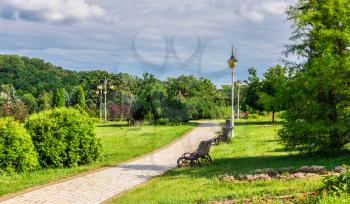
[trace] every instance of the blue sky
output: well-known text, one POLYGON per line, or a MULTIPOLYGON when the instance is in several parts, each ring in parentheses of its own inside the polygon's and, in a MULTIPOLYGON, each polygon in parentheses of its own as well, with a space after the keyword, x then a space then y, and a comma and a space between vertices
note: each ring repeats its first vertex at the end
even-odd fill
POLYGON ((284 49, 284 45, 289 43, 288 38, 291 32, 291 24, 286 20, 285 9, 297 1, 294 0, 135 0, 0 0, 0 53, 9 53, 41 58, 68 69, 75 70, 93 70, 100 69, 112 72, 125 72, 141 76, 143 72, 149 72, 162 79, 183 74, 189 74, 211 78, 217 85, 229 83, 229 72, 226 61, 229 57, 231 43, 234 45, 239 62, 235 71, 236 78, 246 79, 248 67, 256 67, 260 75, 269 67, 281 62, 281 53, 284 49))

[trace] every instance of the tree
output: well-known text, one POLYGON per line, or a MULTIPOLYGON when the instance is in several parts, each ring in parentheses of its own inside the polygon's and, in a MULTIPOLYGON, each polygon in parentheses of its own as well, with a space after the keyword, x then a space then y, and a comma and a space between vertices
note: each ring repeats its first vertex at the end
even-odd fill
POLYGON ((260 111, 264 110, 264 109, 261 103, 259 103, 259 94, 261 91, 262 86, 261 81, 261 79, 257 76, 257 72, 255 68, 249 68, 248 71, 249 75, 248 77, 248 81, 246 89, 246 96, 244 102, 244 103, 248 105, 251 109, 260 111))
POLYGON ((134 102, 133 107, 133 118, 137 120, 141 120, 146 119, 151 121, 160 119, 162 115, 163 111, 163 106, 166 100, 167 96, 166 90, 162 82, 154 77, 153 75, 145 73, 143 77, 141 84, 142 89, 140 89, 138 95, 138 99, 134 102))
POLYGON ((52 94, 47 92, 43 92, 39 97, 39 104, 40 110, 47 110, 51 108, 52 94))
POLYGON ((63 88, 59 88, 58 90, 57 88, 53 96, 53 107, 59 107, 57 108, 61 107, 65 107, 65 90, 63 88))
POLYGON ((85 93, 82 86, 80 85, 77 90, 75 96, 75 105, 79 106, 80 108, 85 109, 85 93))
POLYGON ((28 93, 29 94, 24 94, 21 98, 22 102, 23 101, 27 108, 29 113, 31 114, 32 113, 36 112, 38 110, 38 106, 37 102, 35 98, 32 94, 28 93))
POLYGON ((216 87, 209 79, 205 78, 200 78, 198 79, 191 75, 189 76, 182 75, 176 78, 168 78, 165 82, 165 86, 167 90, 168 99, 167 100, 167 112, 177 112, 174 110, 178 109, 180 115, 184 116, 180 118, 188 118, 189 115, 191 119, 209 118, 217 118, 223 115, 219 110, 218 106, 225 106, 225 102, 224 95, 218 91, 216 87))
POLYGON ((36 58, 29 58, 24 56, 10 55, 0 55, 0 84, 11 84, 15 89, 19 91, 21 96, 27 93, 31 93, 34 97, 38 97, 41 93, 45 92, 49 92, 56 89, 61 87, 66 89, 68 91, 75 86, 79 84, 79 75, 77 72, 65 70, 60 67, 36 58))
POLYGON ((267 72, 264 75, 264 79, 262 83, 262 92, 259 93, 259 103, 261 103, 266 111, 268 111, 272 112, 272 122, 276 121, 275 120, 275 114, 276 112, 284 110, 285 106, 284 98, 285 99, 286 98, 284 95, 284 89, 287 78, 286 73, 286 68, 279 65, 277 65, 277 66, 269 68, 267 72))
POLYGON ((108 111, 110 120, 114 121, 120 119, 129 119, 130 113, 130 106, 127 104, 118 104, 114 102, 110 102, 108 105, 108 111))
POLYGON ((294 74, 288 83, 285 95, 289 97, 286 112, 286 122, 281 130, 279 134, 286 147, 292 149, 298 149, 302 151, 339 151, 346 144, 350 141, 350 113, 349 109, 350 103, 350 53, 348 48, 350 47, 350 5, 348 0, 300 0, 298 4, 290 8, 288 12, 289 17, 294 23, 294 31, 291 39, 294 43, 287 48, 286 53, 288 57, 291 54, 296 54, 300 56, 304 59, 301 63, 297 63, 292 68, 294 74))
POLYGON ((16 92, 15 88, 12 87, 12 85, 2 85, 0 88, 0 116, 4 117, 9 116, 13 117, 17 120, 23 121, 25 120, 28 113, 26 105, 24 104, 18 96, 16 92))
POLYGON ((0 86, 0 105, 5 105, 3 104, 11 103, 18 100, 18 96, 17 96, 15 88, 12 85, 4 84, 0 86))

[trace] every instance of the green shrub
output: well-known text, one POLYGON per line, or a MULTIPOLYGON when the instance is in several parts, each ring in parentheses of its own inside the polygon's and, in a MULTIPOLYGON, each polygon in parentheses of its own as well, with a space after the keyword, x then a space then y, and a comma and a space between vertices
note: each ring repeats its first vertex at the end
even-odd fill
POLYGON ((349 128, 347 124, 333 123, 321 121, 309 122, 303 120, 299 120, 301 121, 284 123, 282 128, 279 131, 279 136, 284 145, 287 149, 294 150, 298 150, 304 152, 315 152, 317 151, 331 153, 340 151, 343 147, 346 144, 350 141, 349 134, 349 128))
POLYGON ((173 99, 168 101, 166 106, 164 106, 162 116, 163 117, 159 119, 167 119, 169 120, 165 122, 167 123, 171 122, 175 123, 184 122, 190 121, 189 120, 191 116, 191 112, 189 106, 185 104, 184 100, 178 99, 173 99))
POLYGON ((343 194, 350 194, 350 171, 348 167, 347 166, 347 171, 339 175, 330 175, 323 178, 322 185, 319 189, 319 192, 322 192, 327 194, 339 196, 343 194))
MULTIPOLYGON (((346 204, 350 203, 350 195, 348 194, 342 194, 338 196, 330 195, 325 195, 320 198, 317 202, 319 204, 346 204)), ((315 203, 314 201, 313 203, 315 203)))
POLYGON ((35 169, 38 165, 38 161, 37 154, 34 149, 34 145, 33 144, 30 136, 24 127, 13 119, 11 118, 1 118, 0 121, 0 174, 6 173, 10 173, 27 171, 35 169))
POLYGON ((89 163, 97 159, 100 151, 100 144, 94 133, 94 129, 93 122, 86 113, 73 108, 60 108, 38 113, 31 116, 26 122, 25 126, 32 137, 35 146, 39 155, 39 160, 42 167, 71 167, 89 163))
POLYGON ((253 114, 249 114, 248 118, 249 116, 249 119, 255 119, 259 118, 259 115, 254 113, 253 114))
POLYGON ((169 125, 170 124, 170 120, 167 118, 161 118, 156 121, 155 122, 156 125, 169 125))

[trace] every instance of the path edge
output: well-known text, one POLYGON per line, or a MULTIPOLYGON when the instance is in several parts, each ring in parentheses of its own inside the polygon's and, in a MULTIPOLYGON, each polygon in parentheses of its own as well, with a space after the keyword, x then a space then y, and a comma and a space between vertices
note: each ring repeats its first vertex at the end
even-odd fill
MULTIPOLYGON (((158 177, 162 176, 169 171, 174 169, 175 168, 170 168, 172 169, 167 170, 160 174, 156 176, 150 178, 143 182, 136 185, 131 188, 124 190, 117 194, 107 199, 100 203, 105 204, 112 203, 110 202, 117 198, 124 195, 129 192, 135 189, 144 185, 146 185, 154 179, 158 177)), ((199 121, 197 122, 198 126, 196 128, 200 127, 203 124, 220 124, 220 122, 212 121, 199 121)), ((194 131, 195 128, 194 128, 179 138, 175 140, 179 140, 185 137, 193 131, 194 131)), ((169 147, 171 144, 172 143, 169 143, 169 147)), ((177 141, 173 141, 174 143, 177 141)), ((162 150, 162 148, 158 150, 162 150)), ((164 148, 166 147, 165 145, 164 148)), ((156 152, 158 151, 153 151, 156 152)))
MULTIPOLYGON (((81 173, 63 178, 58 179, 45 184, 35 186, 16 192, 6 194, 2 196, 0 196, 0 202, 4 202, 5 201, 31 192, 37 190, 53 185, 61 183, 68 181, 85 176, 102 171, 106 169, 116 167, 145 157, 158 152, 168 147, 182 139, 190 134, 197 128, 206 123, 215 123, 217 122, 201 121, 195 121, 192 123, 196 123, 197 126, 196 126, 179 137, 167 144, 159 148, 147 153, 131 159, 119 163, 115 165, 112 165, 104 166, 81 173)), ((146 181, 147 183, 150 179, 146 181)), ((109 200, 108 198, 106 201, 109 200)), ((143 183, 139 184, 140 185, 143 183)))

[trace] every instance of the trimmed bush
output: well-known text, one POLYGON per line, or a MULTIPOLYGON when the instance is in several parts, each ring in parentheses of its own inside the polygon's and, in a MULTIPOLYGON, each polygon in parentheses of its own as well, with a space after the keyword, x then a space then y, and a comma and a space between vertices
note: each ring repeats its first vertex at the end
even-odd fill
POLYGON ((93 122, 86 113, 73 108, 57 108, 32 115, 26 122, 25 126, 32 137, 35 146, 39 155, 39 161, 42 167, 71 167, 89 163, 97 159, 100 152, 101 146, 95 135, 93 122))
POLYGON ((34 145, 33 144, 30 136, 24 127, 18 122, 11 118, 0 118, 0 174, 9 173, 20 172, 32 170, 39 166, 37 154, 34 149, 34 145))

